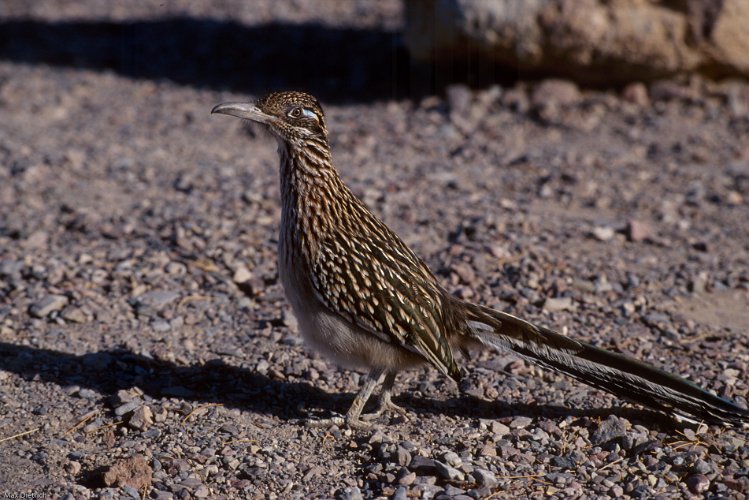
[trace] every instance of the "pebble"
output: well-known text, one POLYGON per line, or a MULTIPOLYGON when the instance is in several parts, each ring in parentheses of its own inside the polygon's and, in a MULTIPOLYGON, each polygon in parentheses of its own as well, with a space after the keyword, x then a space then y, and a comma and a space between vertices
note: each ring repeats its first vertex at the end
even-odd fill
POLYGON ((520 416, 515 418, 510 422, 509 427, 512 429, 523 429, 527 427, 533 423, 533 419, 530 417, 524 416, 520 416))
POLYGON ((580 92, 576 84, 572 81, 557 79, 548 79, 543 81, 535 87, 532 93, 531 100, 532 104, 537 107, 547 106, 551 104, 556 105, 567 105, 572 104, 580 99, 580 92))
POLYGON ((648 223, 634 219, 628 221, 626 228, 626 235, 628 239, 633 242, 642 242, 652 237, 654 233, 653 228, 648 223))
POLYGON ((163 333, 167 332, 172 328, 169 322, 162 319, 156 319, 152 320, 150 324, 154 331, 159 333, 163 333))
POLYGON ((444 488, 444 494, 451 498, 455 499, 464 494, 466 491, 451 484, 447 484, 444 488))
POLYGON ((88 317, 86 313, 80 308, 74 307, 66 307, 60 315, 62 318, 69 322, 82 324, 88 322, 88 317))
POLYGON ((233 275, 232 279, 235 283, 240 284, 246 283, 252 278, 252 274, 246 266, 240 264, 236 269, 233 275))
POLYGON ((21 273, 24 267, 24 263, 20 260, 4 259, 0 259, 0 278, 12 278, 16 277, 20 278, 21 273))
POLYGON ((422 493, 417 497, 427 499, 438 497, 436 496, 444 491, 442 487, 432 484, 423 484, 414 489, 422 493))
POLYGON ((709 489, 710 485, 710 481, 706 475, 702 474, 694 474, 687 476, 685 482, 688 488, 692 493, 696 494, 700 494, 705 492, 709 489))
POLYGON ((495 437, 501 437, 511 432, 511 429, 506 425, 498 421, 494 421, 491 425, 491 430, 495 437))
POLYGON ((153 414, 150 408, 146 405, 142 405, 135 410, 127 423, 133 428, 144 431, 150 428, 153 423, 153 414))
POLYGON ((611 414, 609 417, 596 427, 591 436, 590 441, 595 445, 601 445, 622 437, 626 436, 627 423, 625 420, 611 414))
POLYGON ((631 103, 641 107, 646 107, 650 105, 650 101, 647 88, 642 82, 634 82, 625 86, 622 92, 622 98, 631 103))
POLYGON ((595 227, 592 231, 592 235, 598 240, 604 242, 611 240, 615 235, 615 231, 613 228, 606 226, 602 227, 595 227))
POLYGON ((443 454, 441 459, 447 464, 454 467, 460 467, 463 463, 462 459, 454 452, 450 451, 443 454))
POLYGON ((491 472, 485 469, 477 468, 472 472, 473 477, 478 485, 486 487, 491 488, 495 487, 498 483, 496 476, 491 472))
POLYGON ((406 473, 401 477, 398 479, 398 483, 405 486, 409 486, 414 483, 417 477, 417 476, 415 472, 408 472, 406 468, 406 473))
POLYGON ((569 310, 573 309, 573 300, 569 297, 559 297, 557 298, 547 298, 544 303, 544 310, 551 312, 557 312, 562 311, 569 310))
POLYGON ((139 492, 137 489, 127 485, 123 486, 122 485, 122 490, 131 498, 138 500, 140 500, 141 497, 139 492))
POLYGON ((411 455, 403 446, 398 446, 396 453, 396 462, 400 465, 405 466, 411 463, 411 455))
POLYGON ((496 446, 492 443, 487 443, 482 446, 480 451, 479 454, 480 456, 493 457, 497 456, 496 450, 496 446))
POLYGON ((342 500, 363 500, 362 491, 357 487, 347 487, 339 491, 338 499, 342 500))
POLYGON ((405 486, 401 486, 396 489, 396 490, 392 497, 392 500, 407 500, 408 498, 408 490, 405 486))
POLYGON ((28 312, 34 317, 39 318, 44 318, 55 312, 64 308, 68 303, 68 297, 61 295, 48 295, 31 305, 28 312))
POLYGON ((693 472, 705 475, 710 474, 713 472, 712 466, 702 459, 698 459, 693 465, 691 470, 693 472))
POLYGON ((164 309, 181 296, 179 292, 167 290, 153 290, 144 293, 132 300, 131 302, 139 316, 152 316, 164 309))
POLYGON ((440 461, 435 460, 434 462, 436 471, 441 478, 452 481, 463 481, 465 478, 465 474, 461 471, 455 468, 440 461))
POLYGON ((206 498, 210 496, 211 495, 210 491, 207 486, 206 486, 202 484, 201 485, 197 487, 193 493, 193 497, 194 496, 198 498, 206 498))
POLYGON ((624 489, 619 485, 612 485, 609 491, 611 497, 616 498, 622 498, 624 494, 624 489))
POLYGON ((420 475, 425 475, 432 474, 436 472, 436 463, 433 459, 425 457, 418 455, 412 457, 410 464, 408 466, 409 470, 413 471, 420 475))
POLYGON ((80 462, 74 461, 70 461, 66 466, 66 471, 72 475, 74 476, 80 473, 82 466, 80 462))
POLYGON ((141 405, 142 405, 142 401, 140 399, 136 399, 118 406, 114 411, 116 416, 122 416, 129 413, 133 411, 141 405))

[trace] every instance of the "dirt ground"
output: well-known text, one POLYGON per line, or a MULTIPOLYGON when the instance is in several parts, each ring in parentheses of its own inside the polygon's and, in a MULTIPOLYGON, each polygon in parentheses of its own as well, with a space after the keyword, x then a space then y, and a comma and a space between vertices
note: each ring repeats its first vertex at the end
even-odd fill
POLYGON ((359 373, 337 368, 302 345, 275 270, 277 231, 280 216, 276 146, 267 135, 208 112, 218 102, 250 99, 277 87, 308 90, 320 96, 327 115, 335 161, 344 179, 371 209, 407 241, 457 296, 498 307, 567 334, 650 361, 746 405, 749 385, 749 84, 690 79, 631 85, 624 89, 582 89, 565 80, 519 81, 475 90, 458 83, 431 97, 413 82, 423 76, 405 61, 397 34, 401 21, 400 2, 260 1, 116 3, 84 2, 16 2, 0 7, 0 382, 0 495, 43 494, 48 498, 376 498, 593 497, 680 498, 686 496, 745 498, 749 493, 749 447, 746 430, 715 427, 692 428, 502 353, 480 352, 465 362, 471 373, 460 389, 430 368, 401 373, 396 401, 408 409, 408 416, 383 417, 371 431, 308 428, 304 421, 345 411, 362 379, 359 373))

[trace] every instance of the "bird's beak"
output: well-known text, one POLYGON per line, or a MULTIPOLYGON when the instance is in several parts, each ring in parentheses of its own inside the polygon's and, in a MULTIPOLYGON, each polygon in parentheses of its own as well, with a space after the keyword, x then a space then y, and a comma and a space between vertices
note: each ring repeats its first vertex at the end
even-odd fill
POLYGON ((265 124, 271 123, 274 119, 274 117, 261 111, 256 105, 249 103, 230 102, 216 105, 211 111, 211 114, 224 114, 265 124))

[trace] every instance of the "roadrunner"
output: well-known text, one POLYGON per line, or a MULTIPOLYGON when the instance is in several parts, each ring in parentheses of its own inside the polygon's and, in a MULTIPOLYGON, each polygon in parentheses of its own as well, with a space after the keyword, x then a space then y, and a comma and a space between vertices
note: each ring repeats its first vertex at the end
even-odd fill
POLYGON ((275 92, 254 103, 226 103, 215 106, 211 112, 225 114, 263 124, 278 141, 282 210, 279 244, 279 275, 306 342, 344 366, 369 369, 369 374, 345 416, 319 421, 319 425, 346 424, 354 428, 368 427, 368 422, 386 410, 403 411, 390 400, 394 381, 397 372, 427 362, 457 382, 462 374, 455 353, 469 354, 470 350, 484 346, 513 351, 522 357, 629 400, 688 420, 738 424, 749 422, 749 411, 700 387, 683 378, 621 354, 610 352, 500 311, 459 300, 446 291, 421 259, 356 197, 342 180, 333 164, 323 110, 314 96, 299 92, 275 92), (374 389, 382 383, 377 410, 368 416, 361 414, 374 389))

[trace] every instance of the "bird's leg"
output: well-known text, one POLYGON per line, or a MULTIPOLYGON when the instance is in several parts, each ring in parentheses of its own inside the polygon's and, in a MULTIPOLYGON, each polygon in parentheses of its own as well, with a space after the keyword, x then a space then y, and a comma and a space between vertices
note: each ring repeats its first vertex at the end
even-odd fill
POLYGON ((365 429, 370 428, 372 424, 362 421, 360 417, 363 409, 375 388, 382 382, 385 377, 385 372, 381 369, 375 368, 371 370, 349 409, 344 417, 337 416, 325 419, 307 422, 310 427, 328 427, 334 425, 340 426, 344 424, 354 429, 365 429))
POLYGON ((382 391, 378 399, 378 405, 374 412, 360 416, 363 421, 370 421, 375 419, 387 411, 392 411, 407 417, 407 411, 402 407, 392 402, 391 398, 392 394, 392 390, 396 376, 396 372, 387 372, 384 379, 382 391))

